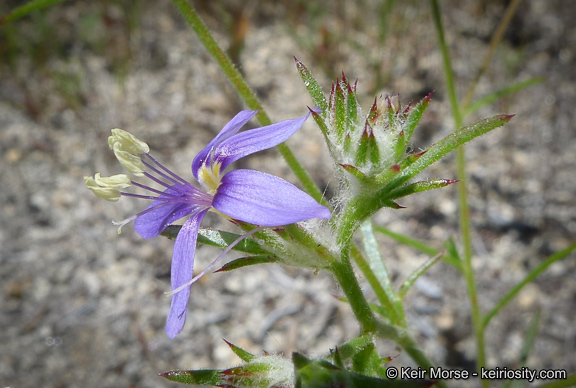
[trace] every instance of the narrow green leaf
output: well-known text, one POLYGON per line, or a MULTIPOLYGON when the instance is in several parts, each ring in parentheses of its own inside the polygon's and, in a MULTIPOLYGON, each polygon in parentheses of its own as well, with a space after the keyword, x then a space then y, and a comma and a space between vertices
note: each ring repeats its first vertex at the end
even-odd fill
POLYGON ((339 348, 337 346, 331 353, 335 366, 341 369, 345 369, 345 366, 340 354, 339 348))
POLYGON ((363 349, 365 349, 368 345, 373 343, 373 336, 366 334, 355 338, 343 344, 338 347, 340 356, 342 360, 348 360, 363 349))
POLYGON ((385 369, 382 365, 383 363, 376 350, 376 346, 372 343, 352 357, 352 367, 354 372, 375 377, 386 377, 385 373, 385 369))
POLYGON ((356 95, 356 85, 351 85, 342 72, 342 81, 346 87, 346 93, 347 113, 347 117, 350 125, 354 127, 357 125, 358 111, 359 106, 356 95))
MULTIPOLYGON (((374 227, 377 232, 382 233, 404 245, 409 246, 418 250, 419 251, 429 255, 434 256, 438 255, 440 251, 422 242, 405 235, 393 232, 386 228, 379 226, 374 227)), ((452 256, 451 251, 452 253, 456 249, 453 240, 448 240, 451 241, 450 249, 446 248, 446 253, 441 258, 447 263, 454 266, 460 270, 460 264, 458 256, 452 256)))
POLYGON ((312 110, 310 110, 313 118, 319 127, 321 131, 324 135, 327 141, 328 141, 328 127, 325 120, 325 116, 324 113, 320 114, 312 110))
POLYGON ((397 138, 397 141, 395 147, 395 158, 396 162, 400 162, 401 161, 405 158, 406 154, 407 143, 406 141, 405 132, 402 130, 399 134, 397 138))
POLYGON ((237 356, 245 362, 249 362, 255 358, 255 355, 254 355, 243 349, 238 346, 235 345, 225 339, 223 339, 226 343, 237 356))
POLYGON ((379 249, 373 230, 372 222, 369 220, 363 223, 360 228, 362 237, 363 246, 370 269, 374 274, 385 291, 391 307, 396 297, 394 289, 391 283, 389 275, 386 268, 385 263, 379 249))
POLYGON ((383 194, 398 187, 453 150, 475 138, 505 124, 511 120, 514 115, 498 115, 475 123, 459 129, 428 148, 426 152, 405 169, 402 174, 394 179, 382 190, 383 194))
POLYGON ((240 258, 230 261, 219 269, 214 272, 226 272, 249 266, 261 264, 266 264, 273 263, 277 261, 274 256, 270 255, 261 255, 257 256, 253 256, 240 258))
MULTIPOLYGON (((397 115, 396 117, 397 110, 394 106, 391 99, 389 95, 387 95, 386 98, 387 106, 388 124, 390 128, 394 128, 396 124, 396 123, 397 115)), ((398 100, 398 96, 394 95, 393 97, 397 100, 398 100)))
POLYGON ((357 247, 353 244, 351 251, 351 255, 373 290, 377 297, 381 305, 370 305, 370 308, 375 312, 381 315, 389 321, 397 319, 395 315, 395 310, 390 300, 379 279, 370 267, 368 262, 357 247))
POLYGON ((402 284, 397 294, 400 299, 403 299, 406 294, 411 287, 417 279, 429 270, 433 265, 437 263, 444 254, 445 253, 441 252, 435 256, 430 258, 425 262, 410 275, 402 284))
POLYGON ((455 242, 453 238, 449 238, 444 245, 445 248, 448 254, 443 256, 442 259, 447 263, 454 266, 462 272, 462 259, 459 253, 455 242))
POLYGON ((551 255, 533 270, 520 282, 509 291, 497 304, 491 311, 484 316, 483 323, 483 327, 486 327, 492 318, 505 306, 529 283, 532 281, 551 265, 556 262, 570 255, 576 248, 576 242, 563 250, 551 255))
POLYGON ((299 61, 296 57, 294 57, 298 71, 311 97, 314 104, 320 108, 323 112, 325 118, 328 111, 328 104, 325 97, 322 89, 320 85, 303 63, 299 61))
POLYGON ((429 255, 438 255, 439 251, 428 245, 405 235, 393 232, 386 228, 379 226, 374 226, 374 229, 378 232, 384 234, 401 243, 405 245, 410 246, 420 251, 429 255))
POLYGON ((180 383, 192 385, 199 385, 216 386, 222 384, 223 382, 220 377, 220 370, 206 370, 199 370, 177 371, 170 371, 158 374, 162 377, 168 380, 180 383))
MULTIPOLYGON (((382 173, 377 177, 377 183, 380 185, 384 186, 390 181, 401 173, 402 169, 402 165, 395 164, 382 173)), ((403 161, 405 161, 409 158, 407 158, 403 161)))
POLYGON ((430 387, 436 383, 429 380, 390 380, 373 377, 360 374, 340 369, 324 360, 310 360, 298 353, 293 353, 293 362, 295 366, 295 388, 317 388, 338 387, 379 388, 383 387, 392 388, 411 388, 430 387))
POLYGON ((407 196, 415 193, 422 192, 434 189, 439 188, 445 187, 451 184, 458 182, 458 180, 439 179, 435 180, 431 180, 416 182, 412 184, 406 185, 396 189, 388 193, 388 197, 393 200, 407 196))
POLYGON ((354 161, 357 166, 361 167, 365 165, 368 159, 369 149, 370 148, 369 141, 369 130, 371 133, 371 130, 367 124, 365 129, 360 138, 356 152, 355 159, 354 161))
POLYGON ((399 174, 416 161, 423 155, 427 152, 425 151, 414 154, 408 154, 397 164, 392 165, 388 170, 384 171, 376 177, 376 182, 382 186, 386 186, 393 178, 402 176, 399 174))
POLYGON ((370 307, 372 310, 373 311, 378 314, 384 318, 389 321, 389 317, 390 318, 388 313, 380 304, 370 303, 370 307))
POLYGON ((267 375, 271 366, 264 362, 260 359, 253 363, 248 363, 240 366, 227 369, 221 372, 222 379, 227 383, 234 387, 241 386, 251 387, 254 386, 255 381, 260 380, 266 375, 267 375))
MULTIPOLYGON (((207 229, 200 229, 198 239, 199 243, 207 245, 218 246, 224 248, 239 238, 240 235, 233 233, 222 231, 207 229)), ((250 238, 245 238, 232 249, 237 251, 254 254, 267 254, 268 252, 261 247, 256 241, 250 238)))
POLYGON ((414 132, 415 128, 418 124, 425 110, 426 110, 433 95, 433 93, 431 93, 420 101, 411 111, 406 121, 404 130, 406 138, 406 142, 409 143, 414 132))
POLYGON ((346 134, 345 138, 344 136, 343 149, 345 154, 350 154, 352 149, 352 142, 350 134, 346 134))
POLYGON ((525 81, 519 82, 509 86, 501 89, 480 99, 479 99, 467 106, 463 113, 463 116, 466 116, 478 110, 479 109, 496 101, 500 98, 504 96, 509 95, 536 84, 541 83, 545 81, 545 77, 534 77, 525 81))
POLYGON ((11 12, 0 19, 0 25, 17 20, 21 18, 26 16, 32 12, 49 6, 63 1, 65 0, 32 0, 27 3, 12 10, 11 12))
MULTIPOLYGON (((198 243, 221 248, 224 248, 242 236, 234 233, 208 229, 200 229, 198 237, 198 243)), ((258 255, 266 255, 270 253, 265 250, 254 240, 250 238, 246 238, 236 245, 232 250, 258 255)), ((181 229, 181 225, 169 225, 161 234, 161 235, 170 239, 175 239, 181 229)))
POLYGON ((536 311, 536 312, 530 322, 522 350, 520 358, 520 363, 519 361, 520 366, 526 366, 528 358, 531 352, 540 328, 540 315, 541 317, 540 311, 536 311))
POLYGON ((377 103, 377 98, 375 97, 373 104, 368 114, 368 116, 366 120, 366 124, 369 125, 373 125, 376 121, 379 115, 377 103))
POLYGON ((376 139, 372 130, 369 135, 369 159, 372 164, 377 165, 380 163, 380 151, 377 140, 376 139))
MULTIPOLYGON (((520 359, 515 369, 521 369, 526 366, 529 355, 532 350, 535 340, 538 334, 540 319, 540 311, 536 311, 536 312, 531 320, 525 337, 523 346, 521 352, 520 359)), ((520 388, 524 387, 527 382, 526 380, 505 380, 501 388, 520 388)))
POLYGON ((182 225, 170 225, 164 229, 164 231, 159 234, 169 239, 176 239, 177 236, 179 232, 182 227, 182 225))
POLYGON ((337 81, 335 87, 335 94, 334 99, 335 103, 334 110, 334 122, 337 135, 338 139, 343 139, 347 133, 348 125, 348 121, 347 108, 345 100, 345 93, 342 87, 341 82, 337 81))
POLYGON ((355 177, 360 181, 366 183, 370 181, 368 179, 364 173, 354 166, 346 164, 341 164, 340 166, 349 173, 355 177))

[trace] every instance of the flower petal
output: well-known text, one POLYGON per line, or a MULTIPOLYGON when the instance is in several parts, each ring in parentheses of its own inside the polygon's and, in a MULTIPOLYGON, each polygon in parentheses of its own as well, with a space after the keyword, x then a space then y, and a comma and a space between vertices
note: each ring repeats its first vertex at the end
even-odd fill
MULTIPOLYGON (((159 234, 171 223, 190 214, 196 213, 204 207, 188 202, 156 199, 143 211, 139 213, 135 221, 134 226, 137 233, 142 237, 147 239, 155 237, 159 234)), ((165 198, 169 195, 176 195, 181 196, 182 192, 171 188, 164 190, 165 198)), ((172 186, 177 188, 177 185, 172 186)))
POLYGON ((273 147, 285 141, 297 131, 304 123, 311 113, 296 119, 287 120, 267 126, 245 131, 226 138, 215 147, 213 158, 213 163, 221 163, 220 171, 223 171, 229 164, 243 157, 253 153, 273 147))
POLYGON ((198 171, 210 155, 213 149, 219 144, 235 134, 247 123, 254 117, 258 111, 253 111, 245 110, 240 112, 224 126, 217 136, 205 147, 197 155, 194 159, 192 165, 192 171, 196 179, 198 179, 198 171))
MULTIPOLYGON (((196 245, 199 228, 202 220, 207 211, 206 209, 191 216, 182 227, 175 241, 171 267, 171 289, 175 290, 189 282, 192 278, 196 245)), ((169 337, 173 338, 182 331, 186 319, 186 315, 190 292, 190 287, 186 287, 181 290, 173 294, 170 309, 167 320, 165 330, 169 337)))
POLYGON ((331 214, 329 209, 317 203, 313 198, 290 183, 277 177, 257 171, 243 169, 231 171, 224 176, 213 201, 213 207, 219 211, 235 219, 262 226, 280 226, 315 218, 329 219, 331 214))

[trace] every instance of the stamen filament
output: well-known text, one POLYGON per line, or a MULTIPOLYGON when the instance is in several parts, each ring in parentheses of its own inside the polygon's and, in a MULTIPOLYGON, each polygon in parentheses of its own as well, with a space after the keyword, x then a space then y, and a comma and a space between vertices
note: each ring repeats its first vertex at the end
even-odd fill
POLYGON ((167 200, 166 202, 162 203, 160 203, 142 211, 137 214, 136 217, 141 216, 148 213, 161 207, 163 207, 169 204, 167 200))
POLYGON ((120 192, 121 195, 124 196, 132 197, 141 199, 156 200, 163 200, 168 201, 171 199, 167 198, 161 198, 156 196, 148 195, 135 194, 126 192, 120 192))
MULTIPOLYGON (((176 195, 163 192, 150 187, 140 183, 133 181, 131 181, 132 185, 136 186, 141 188, 161 195, 162 196, 176 199, 178 198, 182 198, 182 196, 180 195, 176 195)), ((160 197, 158 197, 150 196, 152 197, 149 199, 155 199, 160 197)))
MULTIPOLYGON (((159 167, 167 173, 172 177, 176 180, 185 185, 193 187, 191 184, 164 166, 149 154, 147 153, 143 155, 148 158, 152 161, 159 167)), ((164 174, 160 172, 149 164, 143 161, 144 164, 161 175, 165 176, 164 174)))
MULTIPOLYGON (((179 185, 183 184, 187 187, 191 187, 195 189, 194 187, 187 182, 182 183, 181 181, 183 181, 182 179, 178 181, 167 175, 150 164, 145 161, 141 162, 148 168, 159 175, 162 178, 174 184, 179 185)), ((167 187, 165 182, 161 183, 167 187)))
POLYGON ((185 191, 179 188, 178 185, 170 185, 170 184, 163 181, 162 180, 155 177, 149 173, 145 171, 143 173, 144 177, 145 176, 159 184, 167 188, 171 188, 177 191, 184 193, 185 191))
MULTIPOLYGON (((191 185, 186 188, 182 188, 177 182, 175 185, 171 185, 155 177, 144 170, 143 175, 157 183, 166 187, 180 193, 184 197, 191 199, 198 199, 202 200, 211 201, 211 196, 203 192, 191 185)), ((175 195, 175 198, 179 198, 179 196, 175 195)), ((143 187, 147 189, 149 188, 143 187)))
POLYGON ((199 274, 194 277, 188 282, 174 290, 163 293, 167 296, 171 296, 177 293, 190 286, 203 276, 209 271, 227 254, 239 243, 244 239, 259 231, 260 231, 266 228, 265 226, 261 226, 251 230, 238 238, 233 242, 229 245, 226 248, 218 257, 199 274))

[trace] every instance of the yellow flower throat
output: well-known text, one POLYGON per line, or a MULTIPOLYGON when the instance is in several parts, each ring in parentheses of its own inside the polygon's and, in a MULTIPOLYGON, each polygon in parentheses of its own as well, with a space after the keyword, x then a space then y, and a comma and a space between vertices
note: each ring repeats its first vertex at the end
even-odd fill
POLYGON ((201 184, 205 187, 210 195, 214 195, 216 193, 217 189, 221 183, 220 178, 220 163, 215 163, 210 166, 203 164, 198 174, 198 179, 201 184))

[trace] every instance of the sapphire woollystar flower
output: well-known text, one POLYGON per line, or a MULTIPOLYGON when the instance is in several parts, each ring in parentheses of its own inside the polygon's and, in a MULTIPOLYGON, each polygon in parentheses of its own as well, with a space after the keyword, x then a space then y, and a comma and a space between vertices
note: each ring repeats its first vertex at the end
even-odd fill
POLYGON ((265 227, 280 226, 316 218, 329 219, 331 215, 329 209, 319 204, 311 197, 290 183, 277 177, 257 171, 242 169, 223 172, 231 163, 247 155, 273 147, 285 141, 301 127, 309 115, 242 132, 238 132, 258 111, 240 111, 192 161, 192 173, 203 189, 199 189, 162 165, 150 155, 148 145, 124 130, 114 128, 108 142, 116 157, 127 171, 138 178, 144 176, 166 188, 162 191, 134 181, 124 174, 102 177, 98 174, 84 178, 86 186, 100 197, 110 201, 117 201, 121 195, 152 200, 151 204, 141 212, 120 223, 120 227, 134 219, 136 232, 145 239, 157 236, 170 224, 184 217, 189 216, 178 233, 174 246, 171 269, 172 300, 165 331, 172 339, 182 330, 185 322, 192 278, 197 237, 202 220, 209 209, 233 219, 265 227), (147 190, 150 196, 119 191, 132 185, 147 190))

